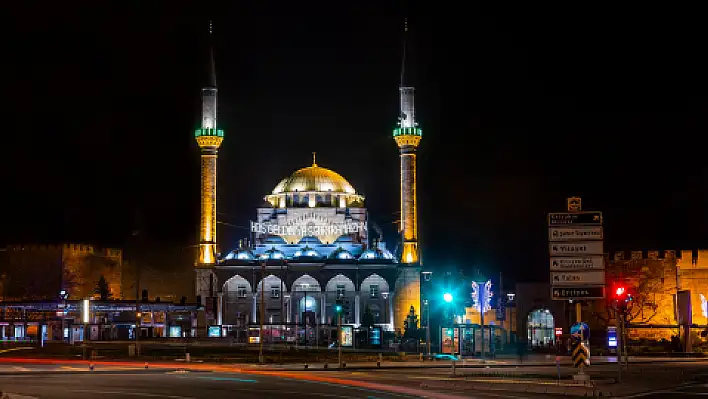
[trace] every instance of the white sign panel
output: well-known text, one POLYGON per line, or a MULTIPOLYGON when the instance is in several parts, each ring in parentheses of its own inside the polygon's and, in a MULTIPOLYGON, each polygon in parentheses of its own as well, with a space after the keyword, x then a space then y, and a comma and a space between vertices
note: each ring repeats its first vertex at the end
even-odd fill
POLYGON ((595 227, 553 227, 549 228, 549 241, 563 241, 586 240, 603 240, 603 229, 600 225, 595 227))
POLYGON ((604 270, 598 270, 596 271, 587 271, 565 272, 551 272, 551 284, 554 286, 571 285, 575 286, 580 285, 600 285, 605 283, 605 274, 604 270))
POLYGON ((558 256, 567 255, 571 256, 576 255, 603 255, 603 241, 592 241, 590 242, 581 242, 563 243, 551 242, 549 246, 549 251, 551 256, 558 256))
POLYGON ((604 269, 604 256, 593 256, 579 257, 575 257, 552 257, 550 260, 550 270, 561 271, 591 270, 592 269, 597 270, 604 269))

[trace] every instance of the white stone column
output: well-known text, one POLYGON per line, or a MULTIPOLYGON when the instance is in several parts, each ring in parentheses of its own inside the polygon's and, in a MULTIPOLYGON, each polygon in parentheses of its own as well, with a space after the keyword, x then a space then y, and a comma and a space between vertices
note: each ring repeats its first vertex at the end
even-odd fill
POLYGON ((394 310, 393 295, 389 293, 388 297, 388 301, 389 321, 390 327, 393 331, 395 323, 394 316, 394 310))
POLYGON ((357 292, 354 299, 355 305, 355 327, 360 327, 360 313, 361 315, 360 308, 360 296, 359 292, 357 292))
POLYGON ((291 296, 287 296, 285 299, 285 314, 283 320, 286 322, 284 323, 289 323, 290 321, 290 316, 291 312, 290 311, 291 307, 290 306, 291 300, 291 296))
POLYGON ((219 292, 217 295, 217 305, 216 324, 220 326, 223 324, 223 292, 219 292))
POLYGON ((321 311, 320 309, 321 317, 321 324, 326 324, 326 297, 325 292, 320 292, 321 298, 321 311))
POLYGON ((257 316, 257 300, 256 295, 254 292, 252 295, 252 304, 251 319, 253 323, 256 323, 258 321, 257 316))

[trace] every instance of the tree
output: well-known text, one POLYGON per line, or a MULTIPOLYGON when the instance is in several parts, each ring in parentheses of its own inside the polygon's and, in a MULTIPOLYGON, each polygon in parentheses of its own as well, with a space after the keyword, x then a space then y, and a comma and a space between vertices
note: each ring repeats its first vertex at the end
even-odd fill
POLYGON ((368 304, 367 305, 362 316, 361 322, 361 326, 366 328, 370 328, 374 327, 375 322, 375 318, 368 304))
POLYGON ((94 290, 94 294, 98 295, 101 301, 105 301, 111 298, 110 288, 107 281, 103 275, 101 275, 94 290))
POLYGON ((408 316, 407 315, 404 327, 404 338, 418 338, 418 317, 416 314, 414 306, 411 305, 408 316))

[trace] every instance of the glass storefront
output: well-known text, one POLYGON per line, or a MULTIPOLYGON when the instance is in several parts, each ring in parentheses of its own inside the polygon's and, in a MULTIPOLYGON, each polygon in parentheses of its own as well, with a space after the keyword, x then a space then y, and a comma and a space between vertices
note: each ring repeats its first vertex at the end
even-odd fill
POLYGON ((545 309, 540 309, 529 313, 527 321, 527 342, 532 347, 546 347, 553 346, 555 340, 554 319, 549 310, 545 309))

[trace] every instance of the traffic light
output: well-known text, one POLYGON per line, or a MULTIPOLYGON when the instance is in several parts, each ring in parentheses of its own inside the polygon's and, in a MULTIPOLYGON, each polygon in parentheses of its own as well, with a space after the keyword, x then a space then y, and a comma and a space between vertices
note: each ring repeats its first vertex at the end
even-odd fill
POLYGON ((342 302, 341 300, 337 300, 335 304, 334 309, 336 313, 342 313, 343 307, 342 302))
POLYGON ((450 303, 453 301, 453 295, 451 293, 447 292, 445 294, 444 292, 443 298, 445 302, 450 303))
POLYGON ((632 295, 627 288, 623 285, 617 285, 614 290, 614 302, 617 308, 621 310, 626 310, 630 306, 633 299, 632 295))

